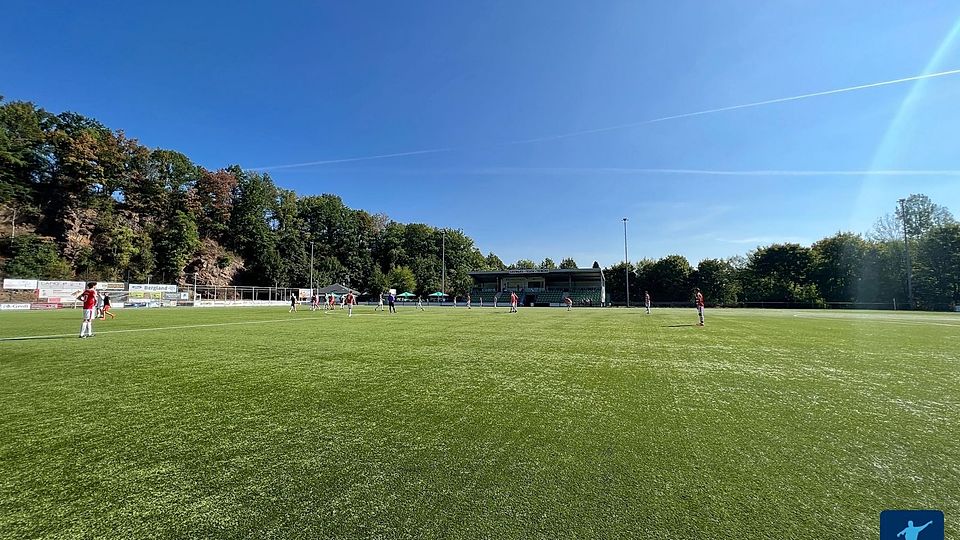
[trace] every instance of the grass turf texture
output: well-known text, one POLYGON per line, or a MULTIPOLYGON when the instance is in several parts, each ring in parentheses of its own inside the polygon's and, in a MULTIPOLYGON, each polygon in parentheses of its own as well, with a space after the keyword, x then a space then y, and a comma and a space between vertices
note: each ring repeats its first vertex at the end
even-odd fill
POLYGON ((948 538, 960 531, 960 316, 733 310, 707 310, 707 328, 694 328, 695 310, 601 310, 523 309, 514 316, 501 309, 402 309, 395 317, 361 306, 354 317, 276 308, 118 310, 117 320, 95 323, 96 338, 77 340, 80 311, 0 313, 0 337, 65 334, 72 337, 0 342, 0 538, 271 538, 555 538, 559 537, 742 538, 876 538, 881 509, 934 508, 946 511, 948 538), (163 330, 157 327, 217 325, 163 330))

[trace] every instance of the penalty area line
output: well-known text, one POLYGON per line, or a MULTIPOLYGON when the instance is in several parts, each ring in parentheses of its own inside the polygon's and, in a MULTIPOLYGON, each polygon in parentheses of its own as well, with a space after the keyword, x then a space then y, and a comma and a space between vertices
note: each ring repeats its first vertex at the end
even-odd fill
MULTIPOLYGON (((309 321, 314 319, 302 318, 286 318, 282 319, 276 319, 252 321, 241 321, 218 323, 211 323, 188 325, 182 325, 162 327, 154 327, 130 329, 110 330, 95 332, 95 335, 104 334, 113 334, 143 332, 174 330, 243 325, 309 321)), ((0 338, 0 342, 5 341, 18 341, 72 337, 77 337, 79 333, 70 333, 68 334, 60 334, 29 336, 23 336, 0 338)))

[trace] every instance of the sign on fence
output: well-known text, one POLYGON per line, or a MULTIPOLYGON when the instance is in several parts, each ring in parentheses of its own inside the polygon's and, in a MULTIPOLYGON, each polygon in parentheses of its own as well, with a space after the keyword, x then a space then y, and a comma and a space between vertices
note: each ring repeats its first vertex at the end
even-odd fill
POLYGON ((139 292, 177 292, 177 285, 166 285, 159 283, 131 283, 129 291, 132 292, 136 291, 139 292))
POLYGON ((46 300, 51 303, 70 301, 76 301, 76 296, 85 289, 85 282, 79 281, 46 281, 42 280, 37 283, 39 299, 46 300))
POLYGON ((31 306, 29 303, 15 304, 10 303, 8 304, 0 304, 0 311, 9 310, 29 310, 31 306))
POLYGON ((37 285, 36 289, 59 290, 82 291, 85 287, 86 283, 82 281, 48 281, 40 280, 37 285))
POLYGON ((136 291, 139 292, 159 292, 163 293, 166 292, 173 293, 177 292, 177 285, 159 284, 130 284, 128 290, 132 292, 136 291))
POLYGON ((38 280, 20 279, 3 279, 3 289, 8 290, 36 290, 38 287, 38 280))
POLYGON ((122 282, 98 282, 97 289, 101 291, 122 291, 126 290, 126 285, 122 282))

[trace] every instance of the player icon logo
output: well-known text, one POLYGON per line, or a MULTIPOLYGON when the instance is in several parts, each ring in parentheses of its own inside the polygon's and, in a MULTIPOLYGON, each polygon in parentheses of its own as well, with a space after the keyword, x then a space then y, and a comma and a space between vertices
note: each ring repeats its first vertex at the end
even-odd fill
POLYGON ((917 540, 920 533, 926 528, 933 523, 932 519, 922 526, 917 527, 912 520, 908 520, 907 526, 897 534, 898 537, 903 536, 907 540, 917 540))
POLYGON ((944 528, 943 513, 939 511, 925 510, 906 511, 902 510, 888 510, 881 513, 880 520, 880 540, 944 540, 944 528))

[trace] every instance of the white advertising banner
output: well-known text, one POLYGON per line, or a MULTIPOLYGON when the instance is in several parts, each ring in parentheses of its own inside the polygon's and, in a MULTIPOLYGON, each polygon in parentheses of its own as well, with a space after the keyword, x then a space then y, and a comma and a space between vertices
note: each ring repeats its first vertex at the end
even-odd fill
POLYGON ((134 291, 143 292, 167 292, 174 293, 178 292, 177 285, 159 284, 129 284, 129 291, 134 292, 134 291))
POLYGON ((97 290, 104 291, 122 291, 126 290, 126 285, 122 282, 98 282, 97 286, 97 290))
POLYGON ((3 279, 3 289, 8 290, 36 290, 38 287, 38 280, 20 279, 3 279))
POLYGON ((38 282, 38 298, 52 302, 69 302, 76 301, 76 296, 85 289, 85 282, 79 281, 44 281, 42 280, 38 282))
POLYGON ((0 304, 0 311, 5 310, 29 310, 32 304, 27 303, 25 304, 0 304))
POLYGON ((86 283, 81 281, 46 281, 40 280, 37 285, 37 289, 46 290, 71 291, 81 291, 85 289, 86 283))

